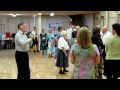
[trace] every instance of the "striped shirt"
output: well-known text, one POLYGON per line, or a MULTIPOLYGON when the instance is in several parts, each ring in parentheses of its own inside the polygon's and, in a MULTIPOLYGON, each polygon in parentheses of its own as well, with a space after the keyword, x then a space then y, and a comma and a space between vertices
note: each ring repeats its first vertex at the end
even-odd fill
POLYGON ((15 36, 15 49, 16 51, 27 52, 29 49, 29 45, 30 41, 32 41, 31 37, 30 39, 28 38, 27 37, 22 31, 18 31, 18 32, 15 36))

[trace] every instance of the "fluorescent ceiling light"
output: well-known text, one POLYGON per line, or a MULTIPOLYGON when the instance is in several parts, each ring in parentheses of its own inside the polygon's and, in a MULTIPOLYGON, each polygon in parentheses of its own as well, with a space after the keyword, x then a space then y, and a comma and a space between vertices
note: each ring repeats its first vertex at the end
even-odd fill
POLYGON ((13 14, 12 17, 16 17, 16 14, 13 14))
POLYGON ((54 16, 54 13, 50 13, 50 16, 54 16))
POLYGON ((21 15, 24 15, 22 14, 8 14, 6 15, 12 15, 10 16, 14 17, 21 15))

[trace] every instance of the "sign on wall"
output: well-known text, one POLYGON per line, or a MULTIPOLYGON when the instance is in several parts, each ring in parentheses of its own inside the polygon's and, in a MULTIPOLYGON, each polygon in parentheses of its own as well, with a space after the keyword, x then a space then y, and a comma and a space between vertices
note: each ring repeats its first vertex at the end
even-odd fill
POLYGON ((59 23, 50 23, 49 26, 49 28, 53 30, 57 30, 58 26, 59 28, 59 23))
POLYGON ((51 29, 54 34, 58 32, 58 30, 57 30, 59 26, 59 23, 49 23, 49 29, 51 29))

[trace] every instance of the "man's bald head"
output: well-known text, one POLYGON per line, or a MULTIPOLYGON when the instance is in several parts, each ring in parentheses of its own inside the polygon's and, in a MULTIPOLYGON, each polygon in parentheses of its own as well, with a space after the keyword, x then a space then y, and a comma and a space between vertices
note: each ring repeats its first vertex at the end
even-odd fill
POLYGON ((104 33, 108 31, 108 27, 106 26, 105 25, 102 29, 103 34, 104 33))

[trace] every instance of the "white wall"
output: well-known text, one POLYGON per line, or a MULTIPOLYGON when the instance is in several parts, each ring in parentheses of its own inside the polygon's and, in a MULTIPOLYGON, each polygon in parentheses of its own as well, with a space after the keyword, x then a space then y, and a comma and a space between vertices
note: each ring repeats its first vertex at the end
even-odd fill
MULTIPOLYGON (((32 17, 24 17, 26 16, 22 17, 14 17, 16 18, 12 17, 3 16, 1 17, 0 15, 0 24, 5 24, 5 32, 10 31, 8 32, 15 33, 16 33, 18 29, 17 28, 18 23, 23 22, 25 22, 28 26, 28 31, 32 31, 34 24, 34 18, 32 17)), ((71 18, 68 16, 63 16, 65 15, 59 16, 59 15, 51 17, 46 15, 47 16, 42 16, 41 19, 41 28, 46 30, 47 33, 49 29, 50 31, 49 24, 52 23, 59 23, 59 26, 62 26, 66 28, 67 25, 71 22, 71 18)), ((93 23, 94 25, 93 20, 93 15, 91 14, 87 14, 89 15, 84 15, 84 19, 83 20, 85 25, 89 27, 91 30, 93 27, 93 23)), ((37 21, 36 22, 37 24, 37 21)))
POLYGON ((3 21, 1 17, 0 20, 0 35, 4 33, 5 29, 4 31, 4 25, 2 23, 3 21))
MULTIPOLYGON (((110 32, 111 31, 112 33, 112 24, 117 23, 118 16, 118 12, 120 11, 102 11, 101 10, 100 15, 104 17, 104 25, 107 25, 110 32)), ((102 23, 101 21, 100 24, 102 23)))
MULTIPOLYGON (((5 26, 5 30, 4 28, 5 32, 9 32, 8 31, 12 33, 16 33, 18 29, 18 27, 17 27, 20 22, 25 22, 28 26, 28 31, 32 31, 33 27, 33 17, 18 17, 4 16, 0 16, 0 24, 4 24, 5 26)), ((0 33, 4 33, 2 32, 0 32, 0 33)))
MULTIPOLYGON (((17 17, 13 18, 15 17, 2 16, 2 18, 0 15, 0 24, 5 24, 5 32, 10 31, 8 32, 15 33, 16 33, 18 29, 17 28, 18 23, 23 22, 25 22, 28 26, 28 31, 32 31, 33 30, 34 22, 34 18, 32 17, 17 17)), ((59 23, 59 26, 64 26, 65 28, 70 21, 71 23, 71 18, 67 16, 56 16, 52 17, 48 16, 42 16, 42 22, 40 23, 42 23, 41 27, 46 30, 47 33, 49 29, 50 31, 49 24, 50 23, 59 23)))
POLYGON ((93 14, 85 14, 84 17, 83 22, 86 27, 87 25, 89 29, 92 30, 94 25, 94 23, 93 14))
POLYGON ((109 11, 108 20, 109 21, 108 24, 109 31, 113 32, 112 31, 112 24, 117 23, 116 16, 117 18, 117 12, 115 11, 109 11))

